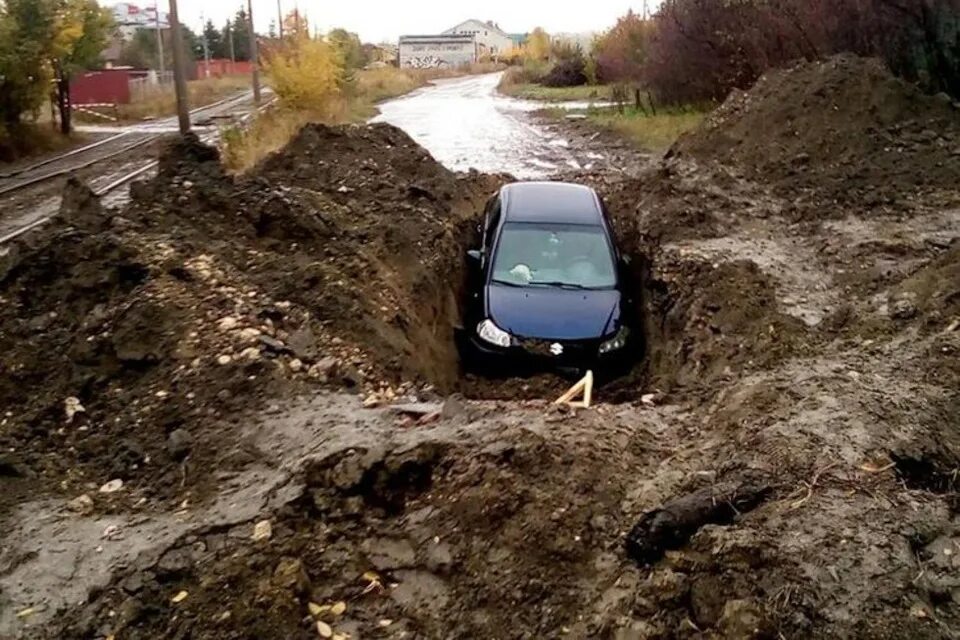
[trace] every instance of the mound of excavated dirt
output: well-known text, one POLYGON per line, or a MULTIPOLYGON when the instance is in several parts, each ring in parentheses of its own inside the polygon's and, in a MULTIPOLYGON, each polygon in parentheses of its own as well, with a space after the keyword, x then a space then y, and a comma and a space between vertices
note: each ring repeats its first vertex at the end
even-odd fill
POLYGON ((947 97, 923 95, 916 87, 894 77, 878 60, 842 55, 819 62, 804 63, 795 67, 766 73, 748 92, 734 92, 698 129, 680 139, 670 155, 689 155, 740 165, 751 175, 780 189, 817 191, 811 206, 821 205, 821 216, 834 200, 848 205, 871 207, 889 205, 941 189, 952 189, 960 180, 960 111, 947 97))
POLYGON ((406 392, 414 381, 451 389, 458 375, 452 331, 458 321, 463 237, 496 181, 475 175, 456 175, 442 168, 400 131, 382 124, 374 127, 308 127, 284 150, 238 181, 224 174, 216 151, 191 138, 173 142, 161 157, 158 177, 133 189, 134 201, 120 213, 104 211, 86 187, 70 184, 59 220, 7 248, 0 273, 0 295, 5 311, 0 326, 0 404, 8 409, 0 435, 4 476, 16 477, 17 492, 51 488, 73 495, 95 489, 110 479, 122 479, 133 489, 123 500, 162 499, 192 491, 195 498, 204 494, 210 469, 222 472, 250 463, 250 458, 219 446, 244 411, 322 383, 351 387, 379 401, 406 392))

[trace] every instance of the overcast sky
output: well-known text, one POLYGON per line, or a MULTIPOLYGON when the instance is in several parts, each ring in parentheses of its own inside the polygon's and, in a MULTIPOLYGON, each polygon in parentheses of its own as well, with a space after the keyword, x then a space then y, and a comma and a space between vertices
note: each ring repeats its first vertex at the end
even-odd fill
MULTIPOLYGON (((293 0, 281 0, 283 12, 291 10, 296 6, 307 15, 311 25, 318 24, 321 31, 340 26, 358 33, 363 41, 394 41, 400 34, 420 34, 437 33, 469 18, 496 21, 506 32, 526 32, 539 25, 549 32, 569 32, 600 31, 612 25, 617 18, 631 8, 638 12, 643 9, 643 0, 591 0, 587 2, 567 0, 483 0, 479 2, 459 2, 447 0, 293 0)), ((202 15, 218 24, 224 23, 247 0, 179 0, 180 19, 192 28, 199 28, 202 15)), ((277 0, 253 0, 253 9, 257 30, 265 32, 278 13, 277 0)), ((154 0, 140 0, 141 6, 152 6, 154 0)), ((168 0, 159 0, 161 11, 165 11, 168 0)), ((647 0, 652 8, 659 0, 647 0)))

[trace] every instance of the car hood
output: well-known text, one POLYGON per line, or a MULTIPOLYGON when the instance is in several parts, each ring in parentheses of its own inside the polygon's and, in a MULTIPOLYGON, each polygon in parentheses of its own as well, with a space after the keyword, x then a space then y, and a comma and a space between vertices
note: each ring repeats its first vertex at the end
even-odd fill
POLYGON ((613 290, 582 290, 545 287, 520 288, 495 284, 487 286, 487 315, 500 327, 515 336, 553 340, 571 340, 595 338, 610 334, 618 328, 620 312, 620 292, 613 290))

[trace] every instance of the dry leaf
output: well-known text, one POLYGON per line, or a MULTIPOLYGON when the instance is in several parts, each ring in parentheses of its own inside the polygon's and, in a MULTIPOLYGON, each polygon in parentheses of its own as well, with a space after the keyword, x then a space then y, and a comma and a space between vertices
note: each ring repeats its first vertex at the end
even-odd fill
POLYGON ((312 616, 316 617, 322 614, 330 609, 330 605, 320 605, 314 602, 308 602, 308 610, 312 616))
POLYGON ((343 614, 346 610, 347 606, 344 601, 338 601, 330 607, 330 612, 335 616, 339 616, 343 614))
POLYGON ((171 602, 175 604, 181 602, 187 598, 189 592, 182 590, 175 595, 171 598, 171 602))
POLYGON ((322 621, 317 621, 316 625, 319 635, 323 638, 331 638, 333 635, 333 631, 329 624, 322 621))
POLYGON ((19 618, 24 618, 29 616, 34 613, 34 607, 29 607, 19 611, 15 616, 19 618))
POLYGON ((379 582, 380 580, 379 575, 371 571, 363 573, 362 578, 368 582, 375 581, 379 582))
POLYGON ((387 627, 391 625, 393 621, 390 619, 381 619, 378 623, 380 627, 387 627))
POLYGON ((333 636, 332 640, 349 640, 350 638, 350 634, 336 633, 333 636))

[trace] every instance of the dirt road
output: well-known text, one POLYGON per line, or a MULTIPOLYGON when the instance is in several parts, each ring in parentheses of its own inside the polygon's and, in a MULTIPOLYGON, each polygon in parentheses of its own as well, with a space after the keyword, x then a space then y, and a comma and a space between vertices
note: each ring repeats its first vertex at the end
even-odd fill
MULTIPOLYGON (((441 80, 403 97, 378 105, 381 114, 372 121, 389 123, 404 130, 444 165, 455 171, 465 171, 472 168, 485 173, 507 173, 523 179, 541 178, 572 170, 606 170, 622 164, 615 151, 605 146, 578 139, 571 139, 568 133, 551 126, 536 122, 529 114, 542 108, 544 104, 511 98, 497 93, 496 88, 502 73, 441 80)), ((556 108, 584 108, 586 103, 569 102, 551 105, 556 108)))
MULTIPOLYGON (((594 392, 598 405, 587 411, 552 407, 550 400, 563 383, 552 378, 486 382, 461 377, 452 338, 478 206, 502 177, 451 173, 404 133, 390 126, 305 128, 289 146, 238 180, 224 174, 214 150, 186 142, 165 151, 156 177, 132 190, 133 200, 120 211, 106 212, 80 187, 72 184, 61 219, 0 255, 0 405, 0 517, 0 637, 80 638, 522 638, 633 639, 955 638, 960 636, 960 421, 960 166, 960 118, 952 104, 918 94, 870 61, 843 57, 774 74, 748 93, 734 96, 700 128, 632 178, 611 170, 580 174, 604 192, 641 296, 647 355, 629 377, 594 392)), ((385 116, 449 100, 487 115, 500 109, 485 77, 385 105, 385 116)), ((493 157, 447 122, 419 132, 437 158, 493 157)), ((500 112, 498 130, 530 124, 500 112)))

